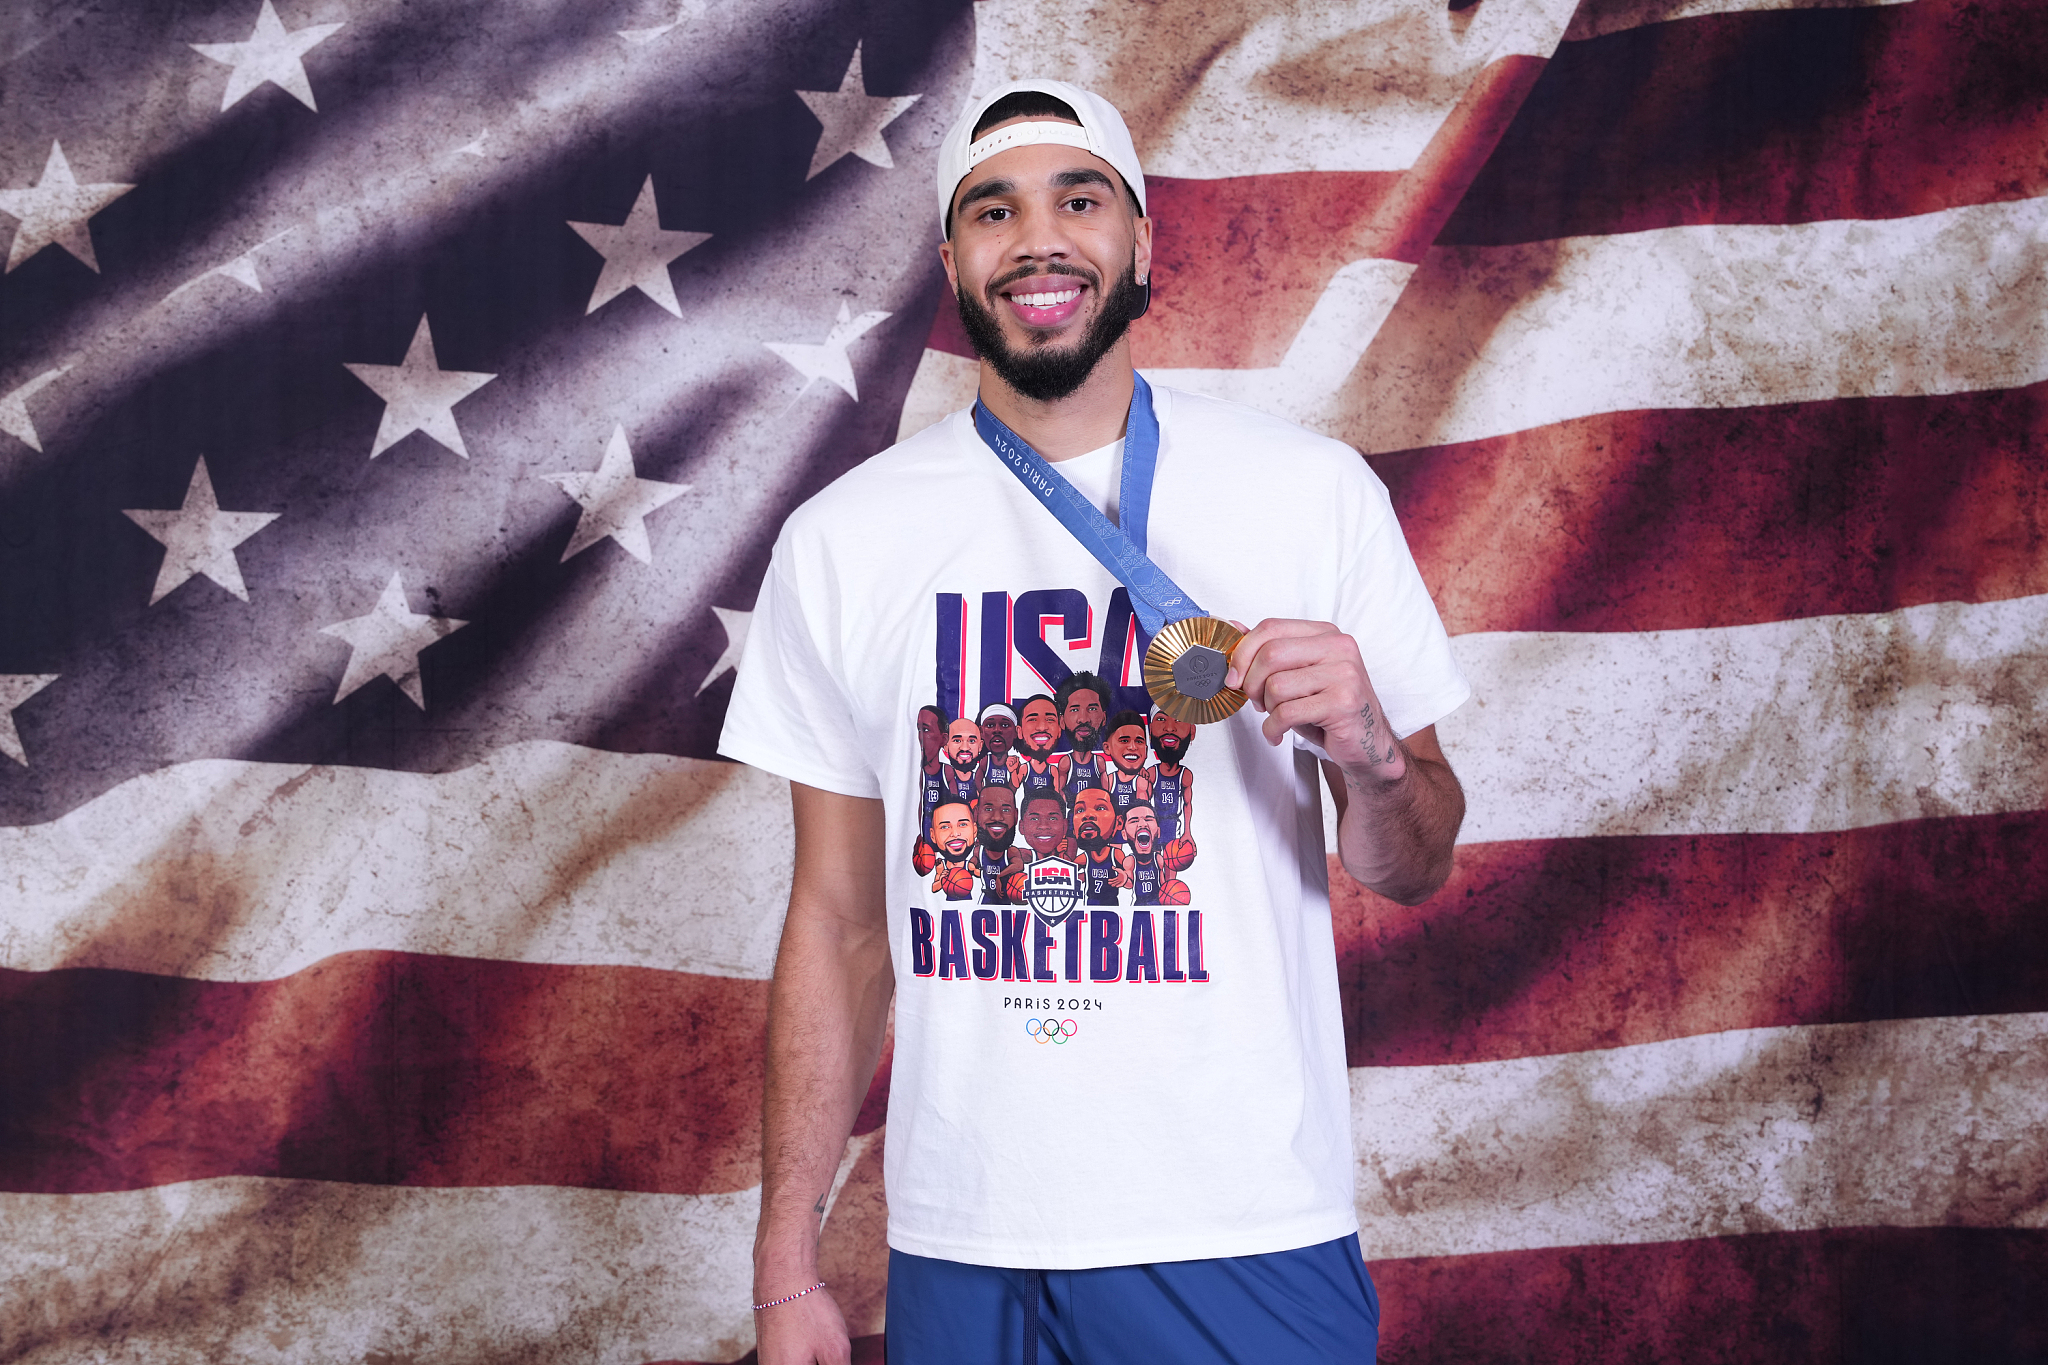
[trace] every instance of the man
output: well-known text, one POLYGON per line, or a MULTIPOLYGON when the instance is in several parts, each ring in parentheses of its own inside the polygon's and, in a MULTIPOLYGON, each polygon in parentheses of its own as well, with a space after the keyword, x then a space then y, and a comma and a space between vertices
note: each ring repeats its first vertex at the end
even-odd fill
POLYGON ((1146 775, 1147 737, 1144 718, 1134 711, 1125 710, 1110 719, 1103 753, 1112 765, 1105 788, 1120 816, 1136 802, 1149 801, 1151 793, 1150 780, 1146 775))
POLYGON ((981 786, 1017 786, 1022 760, 1011 751, 1017 735, 1018 718, 1007 704, 991 703, 984 707, 977 719, 980 727, 984 753, 977 779, 981 786))
POLYGON ((974 862, 980 876, 983 904, 1015 904, 1008 890, 1011 876, 1022 869, 1024 862, 1022 852, 1015 848, 1017 813, 1014 789, 1004 784, 981 787, 972 804, 977 833, 977 846, 974 852, 974 862))
POLYGON ((1083 788, 1103 786, 1105 761, 1095 747, 1102 736, 1108 688, 1095 674, 1076 671, 1056 688, 1055 702, 1070 750, 1060 759, 1060 787, 1070 803, 1083 788))
POLYGON ((1017 737, 1022 763, 1018 774, 1020 791, 1027 793, 1038 791, 1057 791, 1060 785, 1059 762, 1055 751, 1060 737, 1059 713, 1052 697, 1039 694, 1026 699, 1020 715, 1017 737))
POLYGON ((1122 867, 1123 885, 1134 892, 1133 904, 1141 907, 1162 905, 1161 892, 1171 876, 1158 860, 1160 828, 1157 815, 1149 802, 1138 800, 1121 813, 1123 837, 1131 852, 1122 867))
MULTIPOLYGON (((972 102, 939 149, 940 257, 981 360, 980 403, 1063 481, 1108 514, 1119 459, 1152 466, 1147 556, 1208 613, 1258 622, 1229 653, 1226 679, 1251 705, 1216 724, 1215 763, 1205 767, 1204 879, 1183 906, 1064 917, 1013 915, 1002 925, 1001 980, 911 969, 945 907, 906 861, 889 857, 914 817, 919 781, 901 700, 930 685, 940 611, 982 593, 1073 592, 1104 620, 1118 580, 962 411, 856 467, 792 515, 774 549, 728 715, 723 752, 791 778, 798 855, 769 1007, 762 1202, 754 1276, 761 1365, 847 1361, 846 1327, 817 1269, 819 1222, 897 997, 885 1175, 889 1213, 888 1351, 893 1362, 1370 1362, 1378 1308, 1358 1247, 1344 1033, 1326 891, 1300 870, 1323 859, 1316 773, 1330 783, 1343 865, 1382 895, 1418 904, 1446 878, 1464 802, 1431 727, 1469 695, 1380 483, 1349 447, 1228 403, 1138 383, 1125 331, 1148 300, 1153 234, 1138 157, 1120 115, 1098 96, 1055 81, 1005 85, 972 102), (1062 1047, 1041 1047, 1002 1002, 1018 981, 1075 981, 1102 1005, 1062 1047), (983 516, 934 521, 932 505, 983 508, 983 516)), ((1075 788, 1115 818, 1106 792, 1075 788)), ((1045 804, 1026 795, 1025 832, 1045 804)))
POLYGON ((981 729, 974 721, 962 719, 952 722, 946 729, 942 783, 946 798, 972 802, 978 788, 977 767, 982 749, 981 729))
POLYGON ((1164 841, 1184 838, 1192 841, 1192 807, 1194 776, 1184 766, 1184 759, 1197 728, 1155 707, 1150 720, 1150 739, 1152 750, 1159 760, 1148 772, 1148 788, 1164 841))
POLYGON ((1058 790, 1047 788, 1027 791, 1019 815, 1019 830, 1027 846, 1026 863, 1047 858, 1069 858, 1068 832, 1067 807, 1058 790))
POLYGON ((1078 851, 1086 882, 1086 904, 1093 906, 1113 906, 1119 903, 1118 890, 1126 884, 1123 852, 1115 845, 1121 831, 1121 822, 1107 792, 1097 786, 1080 790, 1072 809, 1072 844, 1078 851))
POLYGON ((976 837, 976 823, 971 803, 947 798, 932 812, 930 827, 930 842, 937 854, 937 861, 931 884, 931 891, 942 893, 947 900, 966 900, 971 898, 975 877, 970 857, 974 850, 976 837))

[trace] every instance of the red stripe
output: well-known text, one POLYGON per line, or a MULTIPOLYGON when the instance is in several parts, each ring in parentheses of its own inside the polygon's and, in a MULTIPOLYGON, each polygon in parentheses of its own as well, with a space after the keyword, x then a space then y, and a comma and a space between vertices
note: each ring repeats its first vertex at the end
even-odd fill
POLYGON ((1681 1361, 1691 1365, 1843 1365, 1856 1362, 1965 1362, 1980 1365, 2048 1359, 2048 1316, 2041 1309, 2041 1286, 2048 1281, 2048 1231, 1927 1228, 1791 1232, 1661 1244, 1565 1248, 1372 1263, 1382 1302, 1380 1359, 1388 1365, 1524 1365, 1532 1360, 1604 1365, 1681 1361))
POLYGON ((1411 910, 1363 891, 1332 863, 1332 891, 1351 1065, 1372 1066, 1465 1063, 1631 1045, 1728 1029, 2048 1010, 2048 811, 2025 814, 1925 820, 1829 834, 1598 838, 1508 842, 1461 847, 1450 883, 1431 901, 1411 910))
POLYGON ((1647 26, 1561 47, 1438 240, 1447 244, 1502 244, 1705 223, 1793 223, 1842 218, 1891 218, 2048 192, 2048 17, 2036 0, 1918 0, 1908 5, 1713 15, 1647 26))
POLYGON ((2048 383, 2020 389, 1933 397, 1853 399, 1739 409, 1655 410, 1600 415, 1484 440, 1372 458, 1390 488, 1405 532, 1451 632, 1518 630, 1610 631, 1724 626, 1829 614, 1872 612, 1937 601, 1989 601, 2048 592, 2048 383))
POLYGON ((280 981, 226 984, 94 969, 0 975, 0 1188, 20 1192, 83 1193, 234 1174, 429 1186, 545 1184, 682 1193, 732 1191, 756 1184, 766 983, 623 967, 551 966, 368 952, 340 955, 280 981))

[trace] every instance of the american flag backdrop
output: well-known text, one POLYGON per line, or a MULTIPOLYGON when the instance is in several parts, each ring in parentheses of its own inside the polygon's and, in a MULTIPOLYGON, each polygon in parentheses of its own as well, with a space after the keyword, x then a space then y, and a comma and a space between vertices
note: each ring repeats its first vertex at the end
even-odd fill
MULTIPOLYGON (((938 139, 970 93, 1026 73, 1076 80, 1125 110, 1148 172, 1161 250, 1136 356, 1156 380, 1245 400, 1355 444, 1387 483, 1477 697, 1439 728, 1471 802, 1455 874, 1435 901, 1404 910, 1332 874, 1356 1107, 1359 1211, 1392 1362, 2011 1362, 2048 1360, 2048 20, 2037 0, 703 0, 473 5, 439 0, 23 0, 0 23, 0 935, 0 1361, 732 1362, 748 1351, 763 1010, 790 857, 784 786, 712 753, 768 549, 786 511, 837 474, 972 397, 974 364, 941 286, 930 185, 938 139)), ((866 1357, 882 1332, 885 1059, 832 1193, 822 1255, 866 1357)))

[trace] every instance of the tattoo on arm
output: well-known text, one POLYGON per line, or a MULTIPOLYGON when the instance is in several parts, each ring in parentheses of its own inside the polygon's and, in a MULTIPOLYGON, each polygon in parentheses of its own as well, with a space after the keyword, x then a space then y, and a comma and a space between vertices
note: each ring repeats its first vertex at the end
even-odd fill
MULTIPOLYGON (((1391 739, 1383 757, 1378 751, 1377 743, 1379 718, 1372 704, 1368 702, 1361 708, 1360 715, 1365 727, 1360 743, 1366 754, 1368 762, 1376 766, 1388 766, 1396 761, 1398 743, 1391 739)), ((1346 785, 1355 789, 1364 790, 1363 786, 1346 775, 1346 785)))

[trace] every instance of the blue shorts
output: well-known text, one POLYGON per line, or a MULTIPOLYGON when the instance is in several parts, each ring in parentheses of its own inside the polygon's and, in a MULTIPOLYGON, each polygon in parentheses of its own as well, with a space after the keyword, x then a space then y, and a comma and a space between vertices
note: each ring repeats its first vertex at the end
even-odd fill
POLYGON ((1261 1255, 1063 1271, 1036 1271, 977 1266, 890 1251, 887 1293, 886 1358, 890 1365, 1196 1365, 1370 1365, 1376 1358, 1379 1304, 1355 1234, 1315 1246, 1261 1255), (1035 1316, 1038 1340, 1035 1352, 1026 1343, 1035 1316))

